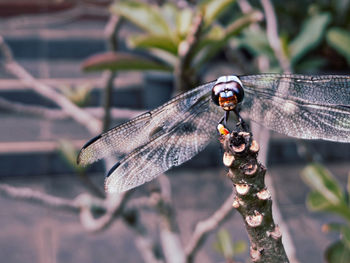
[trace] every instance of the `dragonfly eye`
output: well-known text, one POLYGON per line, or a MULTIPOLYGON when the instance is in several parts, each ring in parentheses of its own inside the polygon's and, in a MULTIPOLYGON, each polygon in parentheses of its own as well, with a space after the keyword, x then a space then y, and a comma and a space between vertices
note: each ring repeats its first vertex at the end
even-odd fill
POLYGON ((222 107, 225 110, 233 110, 235 106, 243 100, 244 96, 244 91, 242 86, 240 82, 235 80, 222 81, 218 81, 221 79, 219 77, 219 79, 212 89, 212 99, 215 104, 222 107))

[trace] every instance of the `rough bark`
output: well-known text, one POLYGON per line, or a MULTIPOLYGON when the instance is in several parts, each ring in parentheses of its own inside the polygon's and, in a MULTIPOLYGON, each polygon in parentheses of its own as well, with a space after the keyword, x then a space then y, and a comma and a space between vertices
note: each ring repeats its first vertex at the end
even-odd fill
POLYGON ((234 132, 230 134, 222 135, 221 140, 224 150, 224 156, 223 161, 225 166, 229 167, 228 177, 233 181, 235 195, 233 205, 242 216, 250 239, 250 254, 252 262, 267 262, 272 263, 289 262, 282 243, 282 236, 278 226, 274 222, 272 214, 272 203, 271 196, 265 185, 264 180, 266 169, 262 164, 257 161, 259 146, 257 142, 253 140, 251 134, 247 132, 234 132))

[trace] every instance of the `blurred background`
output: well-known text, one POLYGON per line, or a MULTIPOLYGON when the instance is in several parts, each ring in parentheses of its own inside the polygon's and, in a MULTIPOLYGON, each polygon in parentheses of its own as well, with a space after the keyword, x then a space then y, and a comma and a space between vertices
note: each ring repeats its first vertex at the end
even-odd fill
MULTIPOLYGON (((115 205, 119 201, 106 198, 103 189, 104 175, 114 160, 96 163, 86 168, 77 167, 75 163, 77 152, 87 140, 103 131, 164 103, 174 95, 221 76, 229 74, 239 75, 278 72, 289 72, 307 74, 349 74, 350 56, 350 0, 286 1, 213 0, 203 1, 169 1, 49 0, 0 0, 0 205, 0 258, 9 262, 169 262, 162 237, 164 217, 177 226, 169 228, 181 242, 179 255, 184 254, 188 262, 249 262, 249 243, 241 216, 226 205, 225 200, 231 201, 232 186, 221 163, 221 149, 215 138, 208 148, 190 161, 168 172, 167 176, 139 187, 123 200, 124 212, 120 213, 115 205), (210 219, 217 210, 225 210, 225 216, 204 237, 198 250, 191 248, 198 222, 210 219), (168 192, 166 206, 171 215, 164 215, 154 197, 168 192)), ((350 262, 350 212, 348 203, 350 146, 346 144, 317 141, 301 141, 255 127, 254 135, 262 147, 260 157, 268 169, 268 182, 275 206, 275 222, 282 226, 283 241, 291 262, 350 262), (328 198, 330 193, 337 197, 338 202, 332 203, 328 198), (306 166, 315 160, 323 166, 306 166)))

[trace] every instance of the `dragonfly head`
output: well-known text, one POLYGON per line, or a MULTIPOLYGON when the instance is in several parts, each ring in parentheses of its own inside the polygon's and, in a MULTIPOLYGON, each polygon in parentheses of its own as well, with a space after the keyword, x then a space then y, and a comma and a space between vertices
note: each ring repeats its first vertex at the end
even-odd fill
POLYGON ((243 86, 241 82, 238 77, 234 76, 223 76, 218 78, 212 90, 212 99, 215 104, 222 107, 226 111, 230 111, 234 109, 238 103, 242 101, 244 97, 244 93, 243 86))

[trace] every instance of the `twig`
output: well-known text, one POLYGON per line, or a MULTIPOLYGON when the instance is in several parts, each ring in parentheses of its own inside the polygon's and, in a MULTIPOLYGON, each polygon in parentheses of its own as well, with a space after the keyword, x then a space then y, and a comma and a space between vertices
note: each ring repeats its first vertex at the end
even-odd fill
POLYGON ((193 23, 191 28, 187 36, 186 40, 181 43, 178 48, 178 60, 174 70, 175 80, 175 87, 177 92, 189 90, 196 80, 193 80, 194 75, 190 71, 190 63, 193 53, 193 51, 196 47, 200 39, 200 35, 202 30, 203 22, 203 15, 200 11, 193 19, 193 23))
POLYGON ((251 138, 251 134, 246 132, 234 132, 224 136, 220 139, 224 149, 224 163, 229 169, 228 177, 232 180, 236 194, 233 205, 242 216, 246 227, 251 244, 250 251, 250 255, 253 262, 267 262, 271 263, 278 262, 289 262, 282 243, 282 235, 277 225, 275 225, 272 213, 272 205, 271 194, 267 189, 264 180, 266 169, 257 160, 257 155, 259 150, 259 146, 257 142, 251 138))
POLYGON ((75 120, 79 123, 85 126, 92 134, 96 134, 100 132, 102 125, 100 121, 94 118, 83 110, 74 104, 61 94, 57 92, 51 87, 36 80, 33 76, 14 60, 9 48, 2 37, 0 35, 0 50, 5 58, 5 69, 14 75, 27 85, 31 86, 34 90, 42 96, 50 100, 61 107, 64 110, 75 120))
POLYGON ((41 27, 45 27, 44 28, 56 26, 62 24, 66 24, 77 19, 82 16, 87 15, 92 15, 94 16, 99 15, 104 17, 108 17, 108 11, 104 6, 100 6, 86 3, 83 4, 79 1, 77 5, 71 9, 48 14, 43 14, 27 15, 13 18, 1 19, 0 30, 7 29, 22 29, 35 28, 36 30, 41 27))
POLYGON ((278 35, 278 27, 275 13, 272 5, 270 1, 271 0, 262 0, 260 1, 263 7, 265 15, 267 30, 267 37, 270 44, 280 65, 285 73, 290 73, 292 70, 291 65, 285 53, 282 48, 281 42, 278 35))
POLYGON ((195 228, 195 230, 190 239, 190 240, 186 246, 185 250, 187 261, 185 262, 193 262, 195 256, 197 252, 204 242, 209 233, 213 231, 232 215, 233 210, 232 203, 233 195, 230 195, 217 211, 213 212, 215 213, 205 220, 198 222, 195 228))
MULTIPOLYGON (((104 91, 104 95, 103 102, 104 108, 103 131, 105 131, 109 129, 111 121, 111 111, 110 111, 112 103, 113 97, 113 85, 116 74, 115 72, 108 70, 103 73, 103 75, 104 91)), ((118 42, 116 38, 117 33, 119 30, 122 23, 122 18, 118 17, 114 15, 111 15, 109 20, 105 28, 105 35, 107 39, 110 52, 111 51, 116 51, 117 49, 118 42)))
POLYGON ((79 204, 73 200, 70 200, 52 196, 26 187, 25 188, 15 187, 5 184, 0 184, 0 194, 4 196, 10 197, 15 199, 24 200, 57 209, 57 208, 74 212, 79 212, 80 208, 79 204))
POLYGON ((157 248, 156 247, 156 246, 152 240, 149 236, 147 229, 144 224, 140 221, 139 210, 137 209, 129 208, 129 210, 125 213, 123 218, 127 225, 132 228, 132 229, 137 235, 135 239, 135 243, 142 256, 144 261, 147 263, 163 263, 164 261, 160 259, 157 258, 155 252, 157 248))
MULTIPOLYGON (((100 132, 102 124, 98 119, 96 119, 86 112, 74 104, 68 99, 63 95, 59 93, 53 88, 37 80, 27 71, 19 64, 15 60, 11 52, 9 47, 0 35, 0 50, 5 58, 5 63, 4 67, 7 70, 18 78, 24 83, 29 86, 35 91, 42 96, 50 100, 59 106, 73 118, 74 120, 83 125, 94 135, 100 132)), ((89 180, 89 178, 85 178, 85 180, 89 180)))
MULTIPOLYGON (((100 132, 102 126, 100 121, 94 118, 86 112, 75 105, 62 95, 49 86, 38 81, 20 65, 15 61, 10 51, 11 50, 0 35, 0 50, 3 54, 5 58, 5 68, 14 75, 44 97, 52 101, 61 107, 65 111, 75 120, 85 126, 92 134, 96 134, 100 132)), ((82 206, 81 219, 82 223, 89 231, 97 231, 102 229, 109 225, 112 221, 112 219, 122 211, 127 198, 128 194, 124 194, 115 199, 115 196, 108 196, 106 200, 108 208, 104 216, 97 219, 95 219, 92 212, 88 206, 82 206)), ((46 197, 50 200, 51 196, 45 194, 41 200, 45 200, 46 197)), ((89 198, 92 200, 96 200, 91 197, 89 198)))
POLYGON ((11 50, 7 44, 5 42, 2 36, 0 34, 0 49, 4 59, 4 64, 9 63, 13 61, 13 55, 11 50))
POLYGON ((0 184, 0 194, 4 196, 27 201, 53 208, 65 210, 71 212, 80 213, 81 224, 89 231, 93 231, 95 232, 103 229, 109 225, 115 217, 122 215, 123 210, 127 199, 131 192, 119 195, 109 195, 107 199, 102 199, 94 197, 88 194, 82 194, 72 200, 53 196, 25 187, 15 187, 4 184, 0 184), (98 218, 95 218, 95 214, 99 212, 104 214, 98 218))
POLYGON ((46 206, 51 208, 64 210, 70 212, 79 213, 82 224, 87 230, 96 232, 105 228, 118 216, 122 216, 138 235, 136 239, 136 244, 146 263, 162 263, 162 261, 155 258, 153 251, 153 245, 152 241, 148 236, 145 227, 137 220, 129 220, 130 214, 132 210, 124 211, 124 206, 126 199, 126 195, 113 196, 115 197, 109 196, 109 199, 103 199, 95 198, 87 194, 82 194, 72 200, 56 197, 25 187, 26 188, 15 187, 4 184, 0 184, 0 195, 16 199, 23 200, 46 206), (103 215, 96 219, 95 220, 94 215, 99 213, 104 213, 103 215))
POLYGON ((34 90, 38 93, 44 97, 49 99, 58 105, 68 113, 74 120, 83 125, 94 135, 100 132, 102 126, 100 121, 94 118, 83 110, 69 101, 66 97, 57 92, 52 88, 39 82, 34 78, 21 66, 16 62, 6 63, 6 69, 27 84, 31 85, 34 90))
MULTIPOLYGON (((87 194, 80 195, 74 200, 68 200, 62 199, 28 189, 19 189, 8 186, 4 186, 1 190, 9 196, 20 198, 24 200, 34 200, 39 203, 57 208, 66 208, 75 211, 80 211, 80 219, 82 224, 87 230, 96 232, 106 228, 110 225, 117 216, 127 216, 127 213, 123 213, 125 205, 132 191, 118 195, 108 195, 106 199, 95 198, 87 194), (103 212, 103 216, 95 217, 97 212, 103 212)), ((101 129, 101 122, 72 103, 62 95, 49 86, 38 81, 14 60, 10 49, 0 35, 0 49, 5 59, 5 69, 17 77, 27 85, 31 87, 38 93, 54 102, 58 105, 69 115, 75 120, 85 126, 93 134, 99 133, 101 129)), ((160 262, 155 258, 151 247, 144 245, 149 242, 145 235, 141 235, 138 239, 138 247, 148 263, 160 262)), ((113 86, 114 75, 107 78, 107 87, 110 87, 110 93, 113 86)), ((35 108, 31 108, 32 112, 43 114, 42 109, 35 108)), ((114 20, 114 26, 117 27, 118 22, 114 20)), ((110 102, 107 106, 109 113, 110 102)), ((136 230, 141 229, 137 225, 136 230)))
POLYGON ((176 219, 175 209, 173 207, 171 200, 171 188, 169 179, 164 175, 158 177, 159 179, 161 194, 159 195, 156 193, 153 194, 155 202, 155 206, 160 215, 162 219, 160 227, 160 233, 161 243, 163 250, 164 255, 167 263, 178 263, 185 262, 185 254, 180 239, 178 227, 176 219))
MULTIPOLYGON (((267 56, 260 54, 256 59, 259 71, 262 72, 266 72, 266 70, 268 70, 270 66, 269 60, 267 56)), ((247 0, 238 0, 238 4, 242 12, 245 14, 249 13, 253 11, 253 8, 247 0)), ((257 32, 261 30, 260 25, 257 23, 253 23, 250 25, 250 29, 255 32, 257 32)))
POLYGON ((151 239, 148 236, 139 234, 136 238, 135 241, 136 246, 139 250, 142 255, 143 260, 147 263, 162 263, 165 261, 156 258, 153 251, 153 243, 151 239))
POLYGON ((45 107, 33 105, 29 105, 17 102, 10 101, 0 97, 0 109, 11 112, 17 113, 23 115, 37 116, 42 117, 48 119, 63 119, 68 117, 68 116, 65 112, 61 110, 51 109, 45 107))
MULTIPOLYGON (((17 113, 23 115, 42 117, 46 119, 55 120, 62 120, 66 119, 71 118, 70 114, 60 109, 53 109, 41 106, 24 104, 24 103, 10 101, 6 99, 0 97, 0 109, 5 111, 17 113)), ((129 119, 137 116, 145 111, 140 110, 128 109, 115 108, 111 108, 111 117, 114 119, 129 119)), ((100 107, 87 107, 83 109, 95 118, 98 119, 102 119, 104 114, 104 109, 100 107)))
POLYGON ((123 215, 123 211, 127 201, 132 191, 129 191, 124 193, 116 195, 107 195, 107 199, 98 199, 86 194, 85 195, 81 195, 79 199, 79 203, 82 204, 81 207, 80 219, 82 224, 88 231, 95 232, 100 231, 104 229, 110 225, 117 216, 123 215), (92 204, 95 204, 97 208, 101 207, 105 207, 106 209, 105 213, 101 217, 95 218, 92 204))

